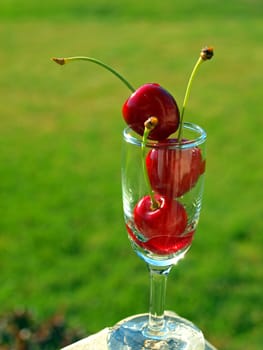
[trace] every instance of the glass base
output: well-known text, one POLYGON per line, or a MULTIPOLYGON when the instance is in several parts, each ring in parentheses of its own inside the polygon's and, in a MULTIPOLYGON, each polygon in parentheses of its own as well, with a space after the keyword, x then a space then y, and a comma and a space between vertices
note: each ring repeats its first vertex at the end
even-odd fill
POLYGON ((163 331, 159 333, 149 331, 148 327, 148 314, 144 314, 132 316, 121 321, 111 328, 108 337, 108 350, 148 350, 146 349, 154 350, 205 350, 205 340, 201 331, 194 324, 172 312, 165 312, 165 327, 163 331))

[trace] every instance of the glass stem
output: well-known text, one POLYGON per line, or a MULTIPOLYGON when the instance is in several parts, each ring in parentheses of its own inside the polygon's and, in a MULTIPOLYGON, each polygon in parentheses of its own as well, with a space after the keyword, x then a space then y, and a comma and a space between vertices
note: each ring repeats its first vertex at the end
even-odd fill
POLYGON ((164 332, 165 326, 164 311, 165 307, 166 287, 167 282, 167 278, 172 266, 159 267, 150 265, 148 265, 150 274, 150 303, 149 316, 148 333, 153 334, 159 334, 164 332))

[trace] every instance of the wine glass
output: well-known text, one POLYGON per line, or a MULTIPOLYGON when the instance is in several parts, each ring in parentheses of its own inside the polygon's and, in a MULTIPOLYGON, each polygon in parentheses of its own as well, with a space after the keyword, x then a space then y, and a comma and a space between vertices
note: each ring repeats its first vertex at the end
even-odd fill
POLYGON ((113 350, 138 350, 142 349, 165 350, 175 349, 180 350, 205 350, 205 342, 202 332, 194 324, 172 312, 165 311, 165 298, 167 277, 173 266, 184 256, 191 246, 198 222, 201 208, 205 167, 205 155, 206 133, 201 127, 191 123, 183 123, 183 138, 179 141, 174 137, 160 142, 149 140, 145 141, 128 126, 123 133, 122 186, 124 217, 129 239, 134 250, 140 258, 144 260, 149 268, 150 278, 150 302, 149 313, 133 316, 121 321, 110 330, 108 338, 108 349, 113 350))

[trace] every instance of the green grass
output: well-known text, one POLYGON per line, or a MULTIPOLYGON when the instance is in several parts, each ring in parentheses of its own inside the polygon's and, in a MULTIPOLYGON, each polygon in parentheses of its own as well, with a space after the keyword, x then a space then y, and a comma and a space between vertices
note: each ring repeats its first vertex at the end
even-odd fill
POLYGON ((93 1, 87 0, 80 0, 76 1, 70 0, 58 0, 54 2, 50 0, 40 3, 38 3, 33 0, 27 0, 22 2, 18 0, 2 0, 0 17, 17 18, 35 18, 70 19, 77 18, 78 20, 93 17, 105 19, 117 19, 121 18, 134 20, 141 19, 159 20, 163 19, 167 20, 201 18, 207 17, 214 18, 221 18, 229 17, 246 18, 250 16, 261 18, 261 0, 231 0, 227 2, 220 2, 216 0, 201 0, 197 2, 192 1, 184 2, 183 3, 177 0, 167 0, 161 4, 156 0, 151 1, 147 0, 136 4, 132 1, 115 0, 110 2, 106 0, 93 1))
POLYGON ((230 1, 226 3, 213 2, 206 6, 206 1, 185 3, 168 1, 164 7, 158 1, 154 7, 150 1, 139 4, 131 3, 124 6, 119 2, 62 1, 38 3, 27 0, 19 8, 19 2, 1 1, 0 8, 1 73, 0 78, 0 163, 0 257, 1 278, 0 299, 2 312, 19 307, 29 307, 42 319, 58 310, 64 310, 71 325, 79 325, 89 333, 97 331, 129 315, 147 311, 148 303, 148 279, 146 267, 132 252, 127 240, 122 217, 120 179, 120 161, 121 131, 124 126, 121 116, 121 107, 130 92, 107 72, 91 64, 82 62, 60 67, 51 62, 50 56, 89 55, 103 60, 120 71, 136 86, 151 81, 158 82, 172 92, 181 106, 187 80, 201 47, 207 43, 215 46, 214 60, 203 65, 194 84, 185 119, 202 125, 208 132, 207 174, 203 210, 199 228, 194 244, 187 256, 172 272, 168 283, 167 306, 197 323, 204 330, 206 337, 221 350, 260 350, 262 343, 262 213, 262 101, 261 97, 262 25, 259 15, 259 1, 230 1))

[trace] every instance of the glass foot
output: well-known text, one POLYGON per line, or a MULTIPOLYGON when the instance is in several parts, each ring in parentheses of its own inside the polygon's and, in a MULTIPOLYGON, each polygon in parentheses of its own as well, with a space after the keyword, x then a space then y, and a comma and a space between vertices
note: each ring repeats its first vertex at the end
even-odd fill
POLYGON ((151 333, 148 329, 148 314, 144 314, 132 316, 121 321, 111 328, 108 337, 108 349, 111 350, 188 350, 205 350, 205 341, 202 333, 194 324, 172 312, 165 312, 165 329, 160 333, 151 333))

